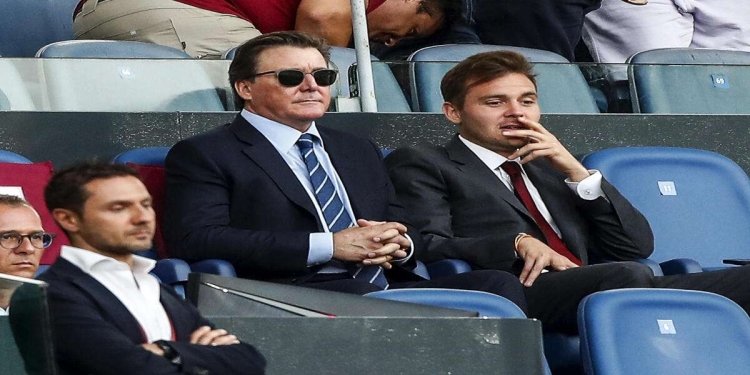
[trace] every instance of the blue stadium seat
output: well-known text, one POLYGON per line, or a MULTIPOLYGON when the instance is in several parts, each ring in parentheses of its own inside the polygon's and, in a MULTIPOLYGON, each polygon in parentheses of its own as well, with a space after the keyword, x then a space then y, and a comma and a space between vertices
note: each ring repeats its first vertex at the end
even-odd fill
POLYGON ((658 289, 623 289, 595 293, 585 298, 579 306, 578 321, 581 338, 581 350, 587 375, 676 374, 750 374, 750 358, 747 354, 750 343, 750 319, 742 308, 725 297, 705 292, 658 289))
POLYGON ((14 63, 21 63, 21 60, 0 59, 0 88, 0 111, 13 110, 31 111, 36 110, 36 107, 22 77, 19 73, 14 63))
POLYGON ((27 164, 33 163, 28 159, 23 156, 13 152, 4 150, 0 150, 0 162, 12 163, 27 164))
POLYGON ((132 163, 144 165, 163 166, 167 154, 171 147, 147 147, 145 148, 139 148, 126 151, 119 154, 113 158, 112 162, 118 164, 132 163))
POLYGON ((163 259, 158 261, 151 273, 157 277, 161 283, 169 285, 181 296, 185 298, 185 286, 187 282, 189 274, 191 270, 187 263, 183 260, 171 258, 172 259, 163 259))
POLYGON ((697 114, 750 114, 750 92, 747 88, 750 84, 750 52, 687 48, 651 50, 637 53, 630 57, 628 72, 634 112, 649 113, 697 114))
POLYGON ((646 216, 654 232, 656 249, 650 259, 661 263, 678 258, 689 258, 698 262, 674 261, 662 265, 665 274, 684 272, 699 272, 703 269, 724 268, 723 259, 750 259, 750 225, 750 180, 741 167, 726 157, 713 152, 692 149, 660 147, 634 147, 603 150, 586 155, 581 161, 587 168, 600 170, 605 177, 646 216))
POLYGON ((39 51, 40 55, 51 56, 78 57, 82 59, 66 58, 44 58, 42 66, 49 109, 53 111, 142 112, 207 111, 225 111, 219 92, 223 88, 217 87, 204 68, 205 64, 191 59, 185 54, 173 49, 144 43, 115 41, 105 42, 77 41, 52 45, 39 51), (114 59, 110 57, 128 57, 114 59))
POLYGON ((569 113, 588 114, 599 113, 599 109, 588 84, 577 66, 571 64, 563 57, 551 52, 519 47, 469 44, 443 45, 423 48, 413 53, 407 60, 414 63, 410 67, 410 78, 412 101, 420 112, 440 112, 444 101, 440 89, 440 82, 445 73, 459 62, 470 56, 483 52, 503 50, 510 50, 520 53, 533 63, 539 63, 534 66, 534 71, 537 75, 539 101, 542 113, 569 113))
MULTIPOLYGON (((509 300, 500 296, 484 292, 463 290, 430 288, 417 288, 411 289, 407 288, 372 292, 365 295, 369 297, 428 305, 449 308, 477 311, 481 317, 526 319, 524 312, 516 305, 509 300)), ((550 371, 545 362, 545 370, 548 375, 550 371)))
POLYGON ((73 20, 72 13, 79 0, 3 0, 2 5, 2 11, 0 11, 0 56, 9 57, 32 57, 39 48, 47 44, 58 41, 73 39, 72 24, 73 20))
POLYGON ((41 48, 36 52, 36 57, 47 58, 97 58, 120 59, 191 59, 191 56, 184 51, 165 46, 155 44, 132 41, 92 40, 72 40, 52 43, 41 48))
POLYGON ((221 276, 230 277, 237 277, 235 269, 231 263, 227 261, 218 259, 209 259, 190 264, 190 268, 192 272, 212 274, 221 276))

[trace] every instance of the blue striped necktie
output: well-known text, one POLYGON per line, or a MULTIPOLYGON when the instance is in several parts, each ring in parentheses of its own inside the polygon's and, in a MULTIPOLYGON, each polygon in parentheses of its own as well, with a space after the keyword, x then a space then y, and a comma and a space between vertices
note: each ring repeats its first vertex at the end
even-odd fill
MULTIPOLYGON (((353 222, 337 192, 333 183, 321 165, 313 149, 313 144, 317 137, 310 134, 302 134, 297 143, 307 168, 314 192, 330 232, 335 233, 353 226, 353 222)), ((371 283, 386 290, 388 284, 381 266, 367 266, 359 267, 353 263, 349 263, 346 268, 354 278, 367 280, 371 283)))

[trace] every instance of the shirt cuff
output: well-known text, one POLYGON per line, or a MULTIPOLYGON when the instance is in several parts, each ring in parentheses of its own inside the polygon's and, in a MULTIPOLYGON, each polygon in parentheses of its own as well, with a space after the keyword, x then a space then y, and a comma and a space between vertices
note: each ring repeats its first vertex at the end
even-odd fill
POLYGON ((409 248, 407 256, 403 258, 397 260, 393 260, 389 263, 399 265, 404 263, 408 261, 412 256, 414 252, 414 245, 412 240, 407 233, 403 235, 409 240, 410 244, 410 248, 409 248))
POLYGON ((319 233, 311 233, 309 239, 309 249, 308 253, 307 266, 310 267, 326 263, 332 259, 333 253, 333 234, 329 232, 323 232, 319 233))
POLYGON ((585 200, 594 200, 600 197, 605 197, 605 195, 601 188, 602 174, 597 170, 588 170, 590 175, 586 178, 579 182, 573 182, 567 179, 565 181, 569 188, 581 198, 585 200))

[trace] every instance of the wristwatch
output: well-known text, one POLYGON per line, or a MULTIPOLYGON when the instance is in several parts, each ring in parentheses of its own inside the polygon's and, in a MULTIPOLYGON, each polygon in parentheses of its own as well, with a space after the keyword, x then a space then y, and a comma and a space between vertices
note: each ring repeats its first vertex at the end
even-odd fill
POLYGON ((163 340, 158 340, 154 342, 164 353, 163 357, 179 368, 182 364, 182 359, 180 355, 167 341, 163 340))

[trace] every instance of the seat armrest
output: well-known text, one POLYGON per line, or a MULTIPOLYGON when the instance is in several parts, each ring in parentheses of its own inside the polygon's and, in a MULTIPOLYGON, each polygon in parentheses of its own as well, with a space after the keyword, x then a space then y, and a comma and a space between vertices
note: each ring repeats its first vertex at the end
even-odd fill
POLYGON ((229 277, 237 277, 235 269, 231 263, 225 260, 215 259, 209 259, 193 263, 189 266, 192 272, 212 274, 217 275, 229 277))
POLYGON ((698 273, 703 272, 703 269, 700 264, 696 261, 692 259, 684 258, 677 258, 679 259, 674 259, 660 263, 660 265, 663 271, 664 275, 674 275, 679 274, 698 273))
POLYGON ((456 274, 469 272, 472 271, 470 265, 466 262, 462 260, 452 259, 447 259, 439 261, 426 265, 427 269, 432 279, 456 274))
POLYGON ((634 261, 648 266, 652 271, 655 277, 656 276, 664 276, 663 270, 657 262, 650 259, 638 259, 634 261))

